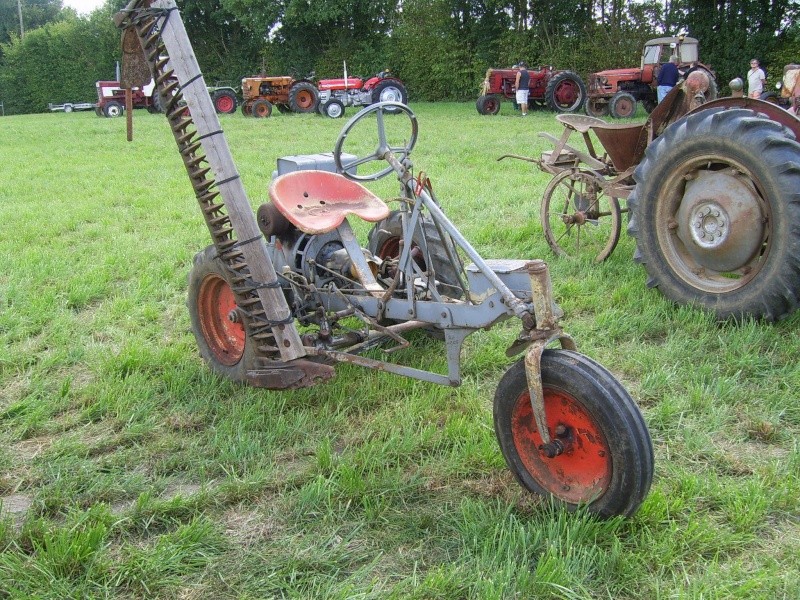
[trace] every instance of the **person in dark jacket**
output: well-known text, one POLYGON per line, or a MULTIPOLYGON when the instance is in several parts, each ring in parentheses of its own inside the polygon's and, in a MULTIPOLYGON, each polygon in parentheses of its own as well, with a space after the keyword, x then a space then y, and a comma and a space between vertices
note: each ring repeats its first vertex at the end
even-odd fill
POLYGON ((659 104, 669 92, 677 83, 680 76, 678 69, 678 57, 673 55, 666 64, 662 65, 657 78, 657 95, 659 104))

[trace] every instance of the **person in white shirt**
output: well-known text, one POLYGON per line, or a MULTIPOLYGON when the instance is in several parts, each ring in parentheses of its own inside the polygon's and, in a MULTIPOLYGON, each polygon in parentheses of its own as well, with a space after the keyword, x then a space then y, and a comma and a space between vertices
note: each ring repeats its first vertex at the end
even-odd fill
POLYGON ((764 71, 760 68, 758 59, 751 59, 750 64, 751 68, 747 75, 748 85, 748 97, 758 99, 763 92, 766 76, 764 71))

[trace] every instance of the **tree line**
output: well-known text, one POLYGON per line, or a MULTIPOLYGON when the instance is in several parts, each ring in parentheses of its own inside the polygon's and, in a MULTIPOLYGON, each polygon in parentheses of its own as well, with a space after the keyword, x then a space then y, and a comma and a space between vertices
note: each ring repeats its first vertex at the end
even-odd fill
MULTIPOLYGON (((734 77, 745 75, 750 57, 758 57, 766 67, 771 81, 778 81, 784 63, 800 62, 800 0, 324 0, 176 0, 207 82, 237 82, 243 77, 264 71, 271 75, 334 77, 341 74, 345 60, 349 74, 366 76, 388 68, 405 82, 412 100, 465 100, 475 98, 487 67, 507 67, 519 61, 575 71, 584 76, 599 70, 638 65, 643 44, 649 38, 684 32, 700 40, 701 61, 714 67, 722 88, 734 77)), ((49 102, 95 101, 95 81, 115 78, 115 66, 120 57, 119 32, 113 27, 112 16, 126 0, 110 0, 86 17, 62 7, 61 0, 0 0, 0 98, 7 114, 42 112, 49 102)))

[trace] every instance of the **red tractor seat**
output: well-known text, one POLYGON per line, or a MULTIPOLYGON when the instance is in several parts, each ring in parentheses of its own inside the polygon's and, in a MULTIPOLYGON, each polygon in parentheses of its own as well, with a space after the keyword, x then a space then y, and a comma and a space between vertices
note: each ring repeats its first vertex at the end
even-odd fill
POLYGON ((368 222, 376 222, 388 217, 390 211, 387 205, 377 196, 357 182, 350 180, 339 174, 325 171, 303 170, 285 174, 272 181, 269 190, 269 195, 276 208, 294 225, 303 232, 310 234, 320 234, 336 229, 350 213, 368 222))

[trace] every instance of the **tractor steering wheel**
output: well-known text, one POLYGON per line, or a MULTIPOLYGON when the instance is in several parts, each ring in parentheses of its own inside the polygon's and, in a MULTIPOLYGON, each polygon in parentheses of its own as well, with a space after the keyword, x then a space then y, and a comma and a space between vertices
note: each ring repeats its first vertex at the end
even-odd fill
POLYGON ((343 128, 336 142, 333 155, 337 170, 349 179, 357 181, 374 181, 392 172, 395 168, 392 164, 376 172, 366 175, 359 175, 348 173, 348 169, 376 160, 387 160, 391 154, 401 163, 411 152, 417 140, 418 125, 416 117, 412 111, 404 104, 396 102, 381 102, 370 105, 358 112, 343 128), (356 159, 343 164, 342 159, 343 147, 348 135, 358 122, 365 120, 371 113, 375 113, 378 137, 378 145, 373 153, 356 159), (400 146, 391 146, 387 140, 386 129, 384 121, 385 116, 390 110, 393 115, 404 113, 409 119, 411 123, 411 134, 409 139, 400 146))

